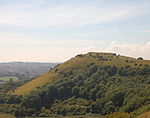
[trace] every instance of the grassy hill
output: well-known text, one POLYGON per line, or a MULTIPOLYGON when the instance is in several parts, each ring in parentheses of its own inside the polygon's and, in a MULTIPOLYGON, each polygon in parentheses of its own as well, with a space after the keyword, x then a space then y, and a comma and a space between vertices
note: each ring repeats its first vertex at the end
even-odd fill
POLYGON ((0 114, 0 118, 15 118, 15 116, 9 114, 1 113, 0 114))
POLYGON ((148 112, 141 114, 142 115, 135 117, 138 118, 149 118, 150 116, 150 112, 148 112))
POLYGON ((30 93, 32 91, 37 89, 38 88, 54 82, 60 80, 62 77, 62 73, 67 75, 71 75, 73 73, 82 73, 88 70, 88 65, 92 64, 96 64, 98 66, 105 66, 109 65, 110 66, 114 65, 118 67, 129 66, 133 67, 131 68, 137 67, 142 68, 142 64, 143 65, 147 64, 150 65, 150 61, 148 60, 138 60, 134 58, 123 56, 117 55, 113 53, 103 53, 91 52, 83 55, 82 54, 75 57, 71 59, 66 62, 55 67, 50 71, 40 76, 18 88, 14 91, 13 90, 12 94, 21 95, 26 95, 30 93))
POLYGON ((57 79, 59 75, 57 73, 49 72, 47 73, 46 73, 31 81, 27 83, 26 83, 23 85, 15 89, 12 93, 12 94, 21 95, 25 95, 29 93, 34 90, 35 90, 39 87, 41 87, 49 83, 52 83, 56 77, 57 79))
POLYGON ((46 73, 30 81, 23 83, 18 84, 12 83, 7 84, 7 90, 4 85, 0 87, 0 112, 4 112, 13 114, 16 116, 34 116, 43 117, 66 116, 76 116, 74 115, 82 116, 86 116, 96 114, 103 116, 107 116, 107 115, 111 118, 129 117, 133 118, 143 113, 150 111, 150 60, 144 60, 140 58, 135 59, 135 58, 117 55, 113 53, 105 53, 89 52, 91 53, 77 55, 64 63, 56 66, 46 73), (14 88, 13 90, 10 88, 14 88))

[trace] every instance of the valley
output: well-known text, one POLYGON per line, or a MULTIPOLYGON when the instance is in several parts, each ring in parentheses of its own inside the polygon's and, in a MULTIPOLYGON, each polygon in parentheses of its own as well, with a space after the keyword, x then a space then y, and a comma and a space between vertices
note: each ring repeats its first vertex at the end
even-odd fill
POLYGON ((31 79, 40 75, 48 71, 53 67, 58 64, 60 63, 48 63, 32 62, 9 62, 7 63, 0 63, 0 81, 4 81, 2 82, 9 81, 11 79, 16 81, 17 80, 22 80, 22 81, 26 80, 31 79))

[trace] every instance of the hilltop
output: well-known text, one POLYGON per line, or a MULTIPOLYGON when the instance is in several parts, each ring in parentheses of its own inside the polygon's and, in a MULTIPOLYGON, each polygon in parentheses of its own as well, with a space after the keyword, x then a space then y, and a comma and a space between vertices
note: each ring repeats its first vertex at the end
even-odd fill
POLYGON ((6 85, 1 86, 0 91, 0 112, 12 113, 16 116, 43 116, 41 117, 60 115, 66 116, 71 115, 88 115, 92 114, 107 115, 117 118, 117 116, 121 117, 125 116, 133 118, 145 112, 150 111, 150 60, 143 60, 143 57, 135 58, 118 55, 114 53, 106 53, 90 52, 86 54, 80 54, 74 57, 62 64, 60 64, 54 67, 48 72, 30 81, 19 84, 13 83, 8 83, 6 88, 6 85))
POLYGON ((111 66, 116 65, 114 66, 121 67, 130 66, 133 68, 138 67, 142 67, 142 65, 147 64, 149 64, 150 66, 150 61, 148 60, 138 60, 134 58, 130 57, 123 56, 117 55, 114 53, 103 53, 93 52, 89 52, 89 53, 82 55, 83 54, 78 55, 75 57, 71 59, 66 62, 55 67, 50 71, 38 77, 31 81, 16 89, 13 93, 13 94, 20 95, 25 95, 29 93, 33 90, 35 90, 39 87, 43 86, 50 83, 53 83, 58 80, 62 77, 62 73, 70 75, 73 73, 79 73, 77 74, 84 72, 88 70, 88 65, 96 64, 98 66, 107 66, 107 65, 111 66))

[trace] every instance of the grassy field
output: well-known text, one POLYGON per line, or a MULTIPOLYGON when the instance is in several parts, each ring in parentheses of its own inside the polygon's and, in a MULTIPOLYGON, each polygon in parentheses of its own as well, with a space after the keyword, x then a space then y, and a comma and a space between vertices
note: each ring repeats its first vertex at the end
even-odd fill
POLYGON ((144 113, 140 115, 137 117, 135 118, 150 118, 150 111, 145 113, 144 113))
POLYGON ((54 81, 54 78, 58 78, 58 74, 54 73, 53 73, 47 72, 49 73, 46 73, 31 81, 22 86, 17 88, 14 92, 13 94, 20 95, 24 95, 28 94, 31 90, 34 90, 41 86, 46 85, 44 84, 50 83, 54 81))
MULTIPOLYGON (((84 116, 80 115, 82 116, 67 116, 63 117, 59 116, 53 117, 55 116, 51 117, 44 117, 47 118, 106 118, 106 117, 98 115, 82 115, 84 116)), ((33 117, 36 118, 44 118, 42 117, 33 117)), ((24 117, 27 118, 34 118, 32 117, 24 117)))
POLYGON ((13 115, 2 113, 0 113, 0 118, 15 118, 13 115))
POLYGON ((15 81, 19 80, 19 78, 15 76, 9 76, 5 77, 0 77, 1 82, 2 81, 6 81, 5 82, 12 80, 11 79, 15 81))

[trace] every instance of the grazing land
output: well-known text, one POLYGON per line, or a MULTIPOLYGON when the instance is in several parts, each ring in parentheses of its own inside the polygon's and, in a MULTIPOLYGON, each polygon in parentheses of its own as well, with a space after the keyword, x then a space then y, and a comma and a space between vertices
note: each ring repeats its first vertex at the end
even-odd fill
POLYGON ((11 81, 15 81, 19 80, 19 78, 15 76, 7 76, 5 77, 0 77, 0 81, 2 81, 7 82, 13 80, 11 81))
MULTIPOLYGON (((58 116, 46 117, 47 118, 106 118, 106 117, 99 115, 80 115, 78 116, 58 116)), ((24 117, 27 118, 34 118, 32 117, 24 117)), ((35 117, 38 118, 44 118, 42 117, 35 117)))
POLYGON ((14 116, 9 114, 1 113, 0 114, 0 118, 17 118, 14 116))

